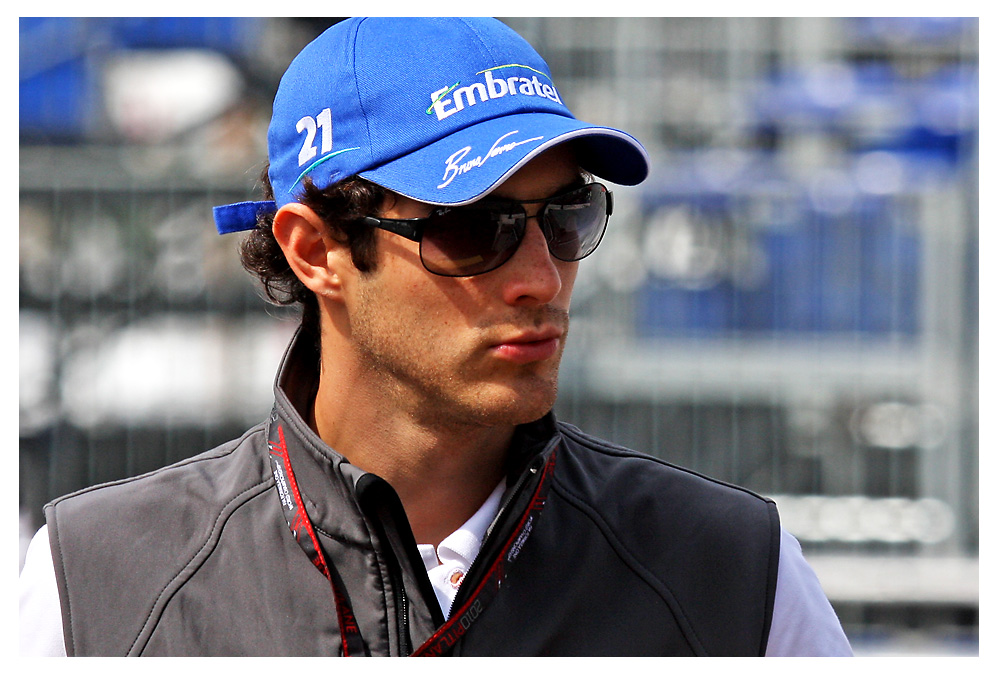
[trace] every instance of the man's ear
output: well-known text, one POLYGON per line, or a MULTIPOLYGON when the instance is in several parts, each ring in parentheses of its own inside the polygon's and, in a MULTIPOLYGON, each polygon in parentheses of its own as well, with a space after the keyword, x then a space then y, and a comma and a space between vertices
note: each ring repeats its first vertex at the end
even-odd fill
POLYGON ((351 265, 348 247, 332 238, 324 221, 310 208, 300 203, 293 202, 280 208, 273 218, 273 233, 292 270, 304 285, 319 296, 330 297, 340 294, 342 286, 343 264, 351 265))

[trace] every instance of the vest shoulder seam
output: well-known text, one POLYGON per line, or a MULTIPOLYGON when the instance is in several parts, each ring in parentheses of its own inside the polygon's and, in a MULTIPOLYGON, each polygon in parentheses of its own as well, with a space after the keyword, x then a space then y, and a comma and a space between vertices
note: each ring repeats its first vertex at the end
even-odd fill
POLYGON ((81 495, 93 492, 109 487, 124 485, 144 479, 151 476, 169 472, 196 464, 225 458, 231 455, 244 445, 251 436, 263 430, 262 424, 249 429, 239 437, 210 450, 142 474, 105 482, 89 486, 56 498, 49 502, 46 507, 56 506, 62 502, 81 495))
POLYGON ((671 469, 678 472, 699 478, 718 486, 727 488, 737 491, 766 503, 773 503, 773 500, 742 486, 724 481, 651 455, 633 450, 587 434, 575 427, 559 421, 559 431, 568 438, 592 451, 611 456, 646 461, 671 469))
MULTIPOLYGON (((738 501, 750 496, 756 505, 743 502, 754 511, 764 509, 770 543, 766 569, 768 589, 766 602, 761 652, 765 652, 767 636, 772 615, 779 551, 780 526, 775 501, 744 487, 717 479, 655 457, 589 435, 575 427, 559 422, 559 430, 571 445, 576 444, 583 453, 590 452, 610 458, 650 463, 664 469, 704 481, 706 487, 728 493, 728 499, 738 501)), ((595 505, 556 473, 553 487, 568 503, 593 522, 620 559, 666 601, 677 620, 683 635, 695 652, 707 653, 691 621, 686 615, 667 581, 648 569, 616 533, 595 505)))
POLYGON ((256 497, 266 493, 274 484, 274 477, 268 477, 249 486, 236 495, 219 510, 204 542, 192 556, 162 588, 151 605, 139 631, 128 650, 128 654, 143 650, 154 632, 157 624, 156 617, 162 615, 171 599, 182 586, 193 577, 215 549, 227 521, 238 509, 256 497))
POLYGON ((73 627, 76 616, 72 613, 70 593, 64 592, 65 576, 63 571, 65 567, 62 548, 60 541, 60 529, 56 526, 49 525, 49 532, 50 546, 53 559, 53 563, 57 566, 56 579, 59 586, 60 601, 64 600, 66 605, 64 615, 69 621, 62 620, 63 626, 64 640, 67 651, 67 656, 74 656, 76 651, 75 646, 75 634, 73 627))
POLYGON ((686 616, 667 583, 645 567, 621 540, 614 534, 613 530, 603 517, 581 497, 576 494, 556 475, 553 481, 552 489, 562 496, 568 504, 594 523, 608 544, 625 565, 630 569, 654 592, 662 598, 676 618, 685 639, 695 653, 703 655, 707 653, 692 624, 686 616))

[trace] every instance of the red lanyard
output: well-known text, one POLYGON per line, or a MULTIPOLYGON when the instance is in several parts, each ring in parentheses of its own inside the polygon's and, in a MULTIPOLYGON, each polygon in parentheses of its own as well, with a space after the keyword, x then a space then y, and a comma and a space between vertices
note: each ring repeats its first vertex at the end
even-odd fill
MULTIPOLYGON (((343 583, 336 571, 328 565, 312 524, 307 515, 289 458, 282 425, 273 423, 269 442, 271 467, 286 520, 296 539, 311 561, 331 583, 341 635, 343 656, 369 655, 367 648, 363 640, 343 583)), ((555 451, 550 455, 527 509, 484 577, 463 605, 423 644, 413 652, 411 656, 440 656, 450 650, 481 614, 486 605, 497 594, 506 575, 507 566, 517 558, 545 502, 554 465, 555 451)))
POLYGON ((327 564, 313 526, 308 516, 293 472, 288 454, 282 426, 275 423, 277 439, 269 440, 271 467, 286 519, 292 532, 310 560, 330 582, 334 597, 342 644, 342 652, 344 656, 359 655, 367 655, 367 648, 364 643, 342 581, 336 571, 327 564))
POLYGON ((520 553, 533 528, 534 523, 544 506, 555 461, 554 449, 549 457, 529 505, 483 579, 462 606, 456 611, 452 610, 450 618, 422 645, 413 652, 412 656, 440 656, 450 649, 480 615, 487 604, 499 591, 506 574, 507 566, 513 563, 520 553))

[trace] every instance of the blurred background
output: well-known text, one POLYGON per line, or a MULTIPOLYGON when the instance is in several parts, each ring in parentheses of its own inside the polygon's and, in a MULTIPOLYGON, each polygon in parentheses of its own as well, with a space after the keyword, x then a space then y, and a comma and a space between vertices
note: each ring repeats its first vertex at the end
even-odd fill
MULTIPOLYGON (((978 20, 957 18, 504 18, 546 57, 563 98, 580 119, 621 127, 641 139, 653 156, 654 174, 642 187, 616 189, 617 210, 601 248, 582 264, 574 302, 574 325, 563 368, 559 416, 593 433, 772 497, 818 574, 859 655, 979 654, 978 251, 978 20)), ((303 45, 337 19, 115 18, 19 19, 19 435, 21 555, 47 500, 82 487, 147 471, 208 449, 265 418, 275 369, 295 325, 295 314, 266 305, 237 261, 238 238, 215 235, 211 206, 251 198, 266 157, 265 136, 273 93, 283 69, 303 45)))

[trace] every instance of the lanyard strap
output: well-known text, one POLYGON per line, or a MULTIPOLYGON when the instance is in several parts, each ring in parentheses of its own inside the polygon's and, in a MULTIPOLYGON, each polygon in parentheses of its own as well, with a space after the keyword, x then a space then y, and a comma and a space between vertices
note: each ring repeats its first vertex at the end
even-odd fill
MULTIPOLYGON (((282 426, 274 422, 271 426, 269 459, 286 521, 299 544, 315 567, 330 581, 340 628, 343 656, 369 655, 361 634, 342 580, 333 568, 328 565, 311 522, 308 516, 292 469, 282 426)), ((413 652, 411 656, 441 656, 448 652, 467 631, 498 592, 507 573, 507 566, 515 561, 532 530, 534 523, 544 506, 555 461, 554 450, 550 455, 527 509, 482 580, 464 604, 423 644, 413 652)))
POLYGON ((456 611, 452 611, 450 618, 422 645, 413 652, 412 656, 440 656, 449 651, 467 631, 498 592, 507 574, 507 566, 513 563, 520 553, 533 528, 534 523, 544 506, 548 492, 555 461, 555 451, 552 451, 547 461, 540 479, 528 507, 483 579, 465 603, 456 611))
POLYGON ((273 423, 271 435, 276 437, 269 441, 271 467, 286 520, 297 541, 313 564, 330 582, 333 593, 341 637, 343 656, 366 655, 367 651, 342 581, 334 569, 327 564, 313 526, 307 514, 291 465, 282 426, 273 423))

